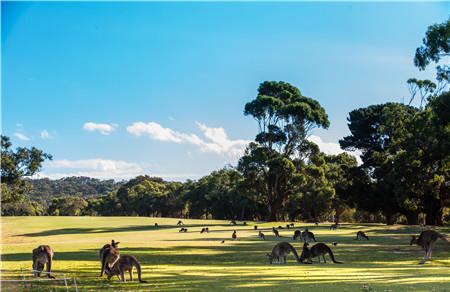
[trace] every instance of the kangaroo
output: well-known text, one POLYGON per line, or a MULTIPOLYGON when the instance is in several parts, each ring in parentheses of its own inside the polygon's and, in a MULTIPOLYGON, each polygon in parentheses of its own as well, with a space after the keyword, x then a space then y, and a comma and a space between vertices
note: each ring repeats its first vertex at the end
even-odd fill
POLYGON ((294 223, 292 223, 288 224, 292 227, 294 227, 294 223))
POLYGON ((265 237, 264 232, 263 234, 260 230, 258 236, 261 240, 265 240, 265 237))
POLYGON ((450 240, 443 235, 433 230, 426 230, 421 232, 418 238, 416 236, 412 236, 412 238, 410 242, 410 246, 411 245, 415 244, 421 247, 425 252, 424 258, 418 263, 420 264, 424 264, 427 260, 431 259, 432 254, 432 250, 436 242, 439 238, 446 241, 450 244, 450 240))
POLYGON ((113 240, 112 239, 111 244, 105 244, 99 251, 99 255, 101 260, 102 258, 103 252, 107 249, 112 247, 118 249, 118 244, 121 242, 116 242, 113 240))
POLYGON ((369 237, 362 231, 358 231, 356 237, 355 241, 356 240, 362 240, 363 238, 367 240, 369 240, 369 237))
POLYGON ((305 231, 301 234, 303 238, 304 241, 307 242, 313 241, 316 242, 316 240, 314 234, 307 229, 305 229, 305 231))
POLYGON ((286 228, 289 229, 290 229, 290 225, 288 224, 286 224, 286 228))
POLYGON ((300 262, 300 258, 299 258, 296 250, 290 243, 286 242, 278 242, 273 248, 271 253, 267 253, 267 256, 270 264, 271 264, 275 261, 278 263, 286 263, 286 258, 288 254, 292 252, 296 258, 297 262, 300 262))
POLYGON ((187 232, 188 230, 188 229, 183 227, 178 231, 181 232, 187 232))
POLYGON ((236 240, 237 238, 236 230, 234 230, 232 236, 232 240, 236 240))
POLYGON ((200 232, 201 234, 206 232, 206 228, 202 228, 200 232))
POLYGON ((311 249, 308 248, 308 243, 304 242, 302 253, 300 257, 300 262, 304 262, 306 259, 308 264, 312 264, 312 258, 317 257, 320 264, 320 258, 321 256, 326 264, 325 254, 329 254, 333 262, 334 263, 338 264, 342 264, 342 262, 336 261, 334 257, 334 255, 332 251, 326 244, 322 243, 318 243, 311 247, 311 249))
POLYGON ((278 229, 284 229, 284 227, 280 226, 278 226, 278 229))
POLYGON ((50 246, 46 245, 41 245, 36 248, 32 250, 32 260, 33 262, 32 267, 34 276, 38 277, 39 278, 44 268, 44 264, 46 267, 47 277, 52 279, 56 278, 49 273, 51 273, 51 269, 54 253, 53 249, 50 246))
POLYGON ((118 247, 118 243, 117 243, 112 240, 112 242, 110 246, 108 248, 108 244, 103 247, 100 251, 101 259, 101 270, 100 277, 102 277, 105 272, 106 271, 110 270, 114 265, 120 258, 120 255, 118 247))
POLYGON ((330 226, 330 230, 336 230, 338 228, 338 224, 333 224, 330 226))
POLYGON ((137 271, 138 275, 138 279, 141 283, 147 281, 142 280, 141 275, 141 267, 138 261, 134 256, 128 255, 122 255, 118 261, 108 270, 106 272, 109 281, 114 275, 120 275, 120 279, 124 282, 126 281, 124 272, 128 271, 130 276, 130 281, 134 280, 133 279, 133 267, 135 267, 137 271))
POLYGON ((232 225, 237 225, 236 221, 235 220, 231 220, 230 223, 232 225))
POLYGON ((258 226, 256 225, 254 225, 254 230, 257 230, 258 228, 258 226))
POLYGON ((319 226, 319 222, 317 220, 315 223, 315 226, 319 226))
POLYGON ((158 223, 154 223, 154 225, 155 227, 159 227, 158 223))
POLYGON ((272 231, 276 237, 280 237, 278 230, 276 230, 273 226, 272 231))
POLYGON ((297 240, 297 239, 301 241, 302 239, 301 233, 300 230, 296 230, 294 231, 293 240, 297 240))
POLYGON ((178 226, 183 225, 184 225, 183 221, 179 220, 177 223, 178 226))

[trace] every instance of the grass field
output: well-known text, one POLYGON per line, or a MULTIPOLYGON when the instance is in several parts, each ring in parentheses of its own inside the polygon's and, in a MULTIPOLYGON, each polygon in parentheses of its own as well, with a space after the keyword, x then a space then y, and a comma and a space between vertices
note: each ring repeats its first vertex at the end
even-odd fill
MULTIPOLYGON (((266 235, 266 241, 259 241, 253 228, 254 224, 231 226, 226 221, 184 220, 188 233, 179 233, 176 223, 179 219, 161 218, 111 217, 3 217, 1 222, 2 230, 2 255, 1 262, 2 280, 20 278, 23 270, 31 270, 31 250, 41 244, 50 244, 55 251, 54 272, 63 272, 76 277, 80 291, 92 290, 135 291, 206 291, 221 290, 273 291, 450 291, 450 244, 440 240, 435 249, 432 261, 422 266, 417 264, 424 253, 416 246, 409 246, 410 235, 420 233, 420 227, 344 224, 339 230, 329 230, 329 224, 313 225, 296 222, 296 227, 303 228, 307 226, 315 233, 317 240, 325 243, 338 242, 338 246, 332 247, 337 260, 344 261, 342 265, 334 264, 327 260, 327 264, 300 265, 290 256, 286 265, 269 265, 265 256, 279 240, 291 240, 293 230, 281 230, 282 239, 275 238, 269 229, 283 223, 270 223, 258 224, 259 229, 263 229, 266 235), (121 253, 135 255, 143 266, 143 278, 149 282, 140 284, 136 281, 121 283, 115 278, 110 281, 105 278, 99 278, 100 265, 97 250, 112 239, 120 242, 121 253), (369 241, 353 241, 357 230, 364 230, 369 237, 369 241), (230 241, 232 230, 237 230, 238 241, 230 241), (201 227, 209 227, 210 234, 199 234, 201 227), (160 225, 154 228, 155 221, 160 225)), ((51 286, 46 283, 27 286, 31 291, 38 290, 49 291, 49 287, 62 286, 62 282, 51 286)), ((25 285, 3 283, 2 290, 21 291, 25 285)), ((450 228, 439 228, 440 232, 450 235, 450 228)), ((297 242, 293 244, 301 253, 301 243, 297 242)))

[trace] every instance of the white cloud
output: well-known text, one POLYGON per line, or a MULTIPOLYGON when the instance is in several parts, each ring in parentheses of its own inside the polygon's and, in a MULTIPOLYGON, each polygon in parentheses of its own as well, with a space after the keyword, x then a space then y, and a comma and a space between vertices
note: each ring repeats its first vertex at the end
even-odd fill
POLYGON ((44 129, 45 130, 41 131, 40 135, 41 139, 51 139, 52 137, 48 131, 44 129))
POLYGON ((146 170, 143 163, 136 163, 117 160, 111 160, 96 158, 95 159, 73 160, 64 159, 44 162, 43 169, 35 178, 46 177, 53 179, 59 179, 64 177, 77 176, 83 176, 101 179, 114 179, 118 180, 129 179, 141 175, 147 174, 151 176, 161 177, 167 180, 183 181, 187 179, 200 178, 201 174, 181 173, 152 173, 146 170))
POLYGON ((136 122, 126 128, 130 134, 137 136, 146 135, 155 140, 166 142, 170 142, 179 144, 183 143, 197 146, 202 152, 210 152, 234 158, 236 158, 242 155, 247 145, 251 141, 245 140, 230 140, 223 128, 213 128, 209 127, 204 124, 197 122, 196 123, 204 137, 203 139, 194 134, 189 134, 176 131, 169 128, 165 128, 159 124, 154 122, 145 123, 143 122, 136 122))
POLYGON ((134 177, 138 175, 144 174, 144 171, 140 165, 136 163, 126 162, 125 161, 98 159, 70 160, 65 159, 46 162, 40 175, 54 179, 70 176, 85 176, 103 179, 108 179, 112 178, 117 179, 124 179, 134 177))
POLYGON ((118 126, 117 124, 96 123, 93 122, 87 122, 83 125, 83 129, 87 131, 98 131, 102 134, 104 135, 108 135, 115 131, 118 126))
POLYGON ((331 155, 336 155, 341 153, 346 152, 351 155, 356 157, 358 164, 361 164, 362 162, 360 158, 360 153, 356 152, 358 151, 353 152, 342 150, 339 144, 337 143, 331 142, 327 142, 323 141, 321 137, 313 135, 312 135, 308 137, 309 141, 313 142, 319 146, 320 150, 326 154, 331 155))
POLYGON ((24 134, 19 132, 15 132, 17 133, 14 133, 14 136, 18 139, 24 141, 28 141, 31 139, 24 134))

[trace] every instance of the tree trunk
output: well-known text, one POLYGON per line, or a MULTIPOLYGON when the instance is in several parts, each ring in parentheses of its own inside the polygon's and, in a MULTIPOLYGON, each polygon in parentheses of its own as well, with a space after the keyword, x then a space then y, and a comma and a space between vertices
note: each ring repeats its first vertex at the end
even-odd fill
POLYGON ((396 219, 397 215, 396 217, 395 214, 387 213, 385 213, 386 223, 388 225, 393 225, 395 223, 396 219))
POLYGON ((443 225, 442 219, 443 213, 443 206, 440 200, 439 200, 432 198, 428 198, 430 199, 424 201, 425 209, 424 211, 426 215, 425 220, 425 224, 428 225, 443 225))
POLYGON ((442 217, 443 213, 443 209, 442 208, 438 208, 440 209, 433 210, 426 212, 426 217, 425 219, 426 225, 436 225, 438 226, 443 225, 442 217))
POLYGON ((417 212, 409 212, 404 214, 407 219, 407 224, 410 225, 419 225, 419 213, 417 212))

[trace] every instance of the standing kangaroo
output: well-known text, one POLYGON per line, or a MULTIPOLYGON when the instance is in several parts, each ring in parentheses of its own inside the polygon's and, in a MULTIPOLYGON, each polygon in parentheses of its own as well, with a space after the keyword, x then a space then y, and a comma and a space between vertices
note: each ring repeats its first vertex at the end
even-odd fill
POLYGON ((271 253, 267 253, 267 256, 270 264, 274 263, 274 259, 277 263, 286 263, 286 258, 288 254, 292 252, 296 258, 297 262, 300 262, 300 258, 299 258, 296 250, 290 243, 286 242, 278 242, 273 248, 271 253))
POLYGON ((369 237, 362 231, 358 231, 356 237, 355 241, 356 240, 362 240, 363 238, 367 240, 369 240, 369 237))
POLYGON ((303 238, 304 241, 307 242, 313 241, 316 242, 316 240, 314 234, 307 229, 305 229, 305 231, 301 234, 303 238))
POLYGON ((54 279, 55 277, 50 274, 54 253, 53 249, 50 246, 46 245, 41 245, 36 248, 32 250, 32 259, 33 263, 32 267, 34 276, 39 277, 44 268, 44 264, 46 267, 47 277, 50 278, 54 279))
POLYGON ((128 270, 130 277, 130 281, 134 280, 133 279, 133 267, 135 267, 137 271, 138 275, 138 278, 139 282, 147 282, 141 279, 141 267, 138 261, 134 256, 128 255, 122 255, 118 261, 108 270, 106 272, 109 281, 113 275, 120 275, 120 279, 124 282, 126 281, 124 273, 128 270))
POLYGON ((101 260, 102 258, 103 252, 107 249, 112 247, 118 249, 118 244, 121 242, 116 242, 113 240, 112 239, 111 244, 105 244, 99 251, 99 255, 101 260))
POLYGON ((275 226, 274 228, 273 226, 272 231, 276 237, 280 237, 279 232, 279 231, 275 229, 275 226))
POLYGON ((308 264, 312 264, 312 258, 317 257, 320 264, 320 258, 321 256, 326 264, 326 262, 325 255, 328 254, 334 263, 338 264, 342 264, 342 262, 336 261, 334 255, 332 251, 326 244, 322 243, 318 243, 311 247, 311 249, 308 248, 308 243, 304 242, 302 253, 300 257, 300 262, 304 262, 306 259, 308 264))
POLYGON ((113 239, 111 245, 108 244, 103 246, 101 250, 100 249, 101 261, 101 270, 100 277, 102 277, 104 272, 110 270, 119 259, 120 255, 118 247, 118 242, 114 242, 114 240, 113 239))
POLYGON ((450 240, 443 235, 433 230, 426 230, 421 232, 418 238, 416 236, 412 236, 412 238, 410 244, 411 245, 415 244, 421 247, 425 252, 424 258, 418 263, 420 264, 424 264, 427 260, 431 259, 432 254, 432 250, 436 242, 439 238, 446 241, 450 244, 450 240))
POLYGON ((237 238, 236 230, 234 230, 232 236, 232 240, 236 240, 237 238))

